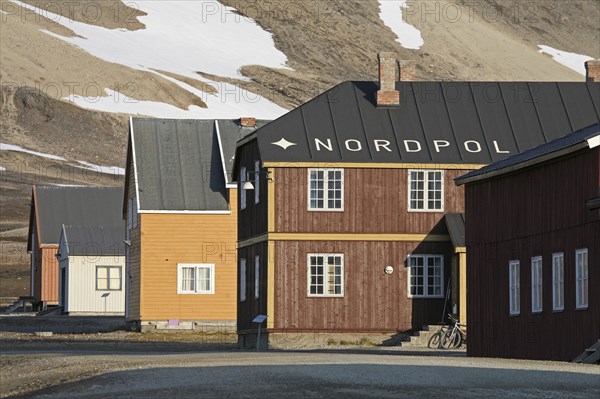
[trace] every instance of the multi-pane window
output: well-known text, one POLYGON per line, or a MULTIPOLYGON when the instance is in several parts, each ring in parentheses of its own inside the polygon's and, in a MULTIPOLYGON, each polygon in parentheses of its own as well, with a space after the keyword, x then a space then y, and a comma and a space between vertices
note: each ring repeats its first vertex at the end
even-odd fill
POLYGON ((588 249, 581 249, 576 251, 576 308, 580 309, 584 309, 588 307, 588 249))
POLYGON ((409 280, 410 286, 410 297, 443 297, 443 256, 439 255, 410 255, 407 260, 410 276, 409 280))
POLYGON ((214 264, 178 264, 178 294, 214 294, 214 264))
POLYGON ((343 296, 344 269, 343 254, 308 254, 308 296, 343 296))
POLYGON ((255 294, 255 299, 258 299, 260 294, 260 258, 259 256, 255 256, 255 267, 254 274, 255 272, 254 279, 255 291, 254 296, 255 294))
POLYGON ((439 170, 409 170, 409 199, 409 210, 416 211, 443 211, 443 172, 439 170))
POLYGON ((308 210, 343 210, 343 189, 344 171, 341 169, 308 169, 308 176, 309 184, 308 189, 309 193, 308 200, 308 210))
POLYGON ((553 292, 553 311, 562 311, 564 308, 564 258, 563 253, 556 253, 552 255, 552 270, 553 292))
POLYGON ((260 169, 260 161, 255 161, 255 171, 254 184, 255 204, 259 204, 260 194, 259 188, 260 178, 260 173, 259 175, 260 169))
POLYGON ((510 315, 520 315, 520 261, 514 260, 509 262, 509 307, 510 315))
POLYGON ((96 290, 121 290, 121 266, 96 266, 96 290))
MULTIPOLYGON (((240 210, 246 209, 246 190, 244 190, 240 185, 240 210)), ((239 178, 242 186, 244 182, 246 182, 247 177, 247 173, 246 167, 241 167, 240 169, 240 173, 239 178)))
POLYGON ((531 284, 532 306, 532 312, 542 312, 542 257, 535 257, 531 259, 531 284))
POLYGON ((247 259, 244 258, 240 259, 240 274, 239 290, 240 302, 242 302, 246 300, 246 287, 247 283, 246 270, 246 260, 247 259))

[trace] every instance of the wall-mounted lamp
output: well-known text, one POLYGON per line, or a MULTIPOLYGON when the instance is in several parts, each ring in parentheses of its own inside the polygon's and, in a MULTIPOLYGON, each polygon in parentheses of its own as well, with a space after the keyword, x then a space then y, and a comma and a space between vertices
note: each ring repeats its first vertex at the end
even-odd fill
POLYGON ((123 241, 125 245, 130 246, 131 246, 131 241, 129 240, 125 240, 123 241))
POLYGON ((273 181, 268 171, 250 171, 246 173, 246 178, 242 183, 242 190, 252 190, 254 189, 254 185, 252 184, 251 180, 257 176, 261 176, 262 175, 266 177, 269 182, 273 181), (250 176, 253 175, 253 177, 250 176))

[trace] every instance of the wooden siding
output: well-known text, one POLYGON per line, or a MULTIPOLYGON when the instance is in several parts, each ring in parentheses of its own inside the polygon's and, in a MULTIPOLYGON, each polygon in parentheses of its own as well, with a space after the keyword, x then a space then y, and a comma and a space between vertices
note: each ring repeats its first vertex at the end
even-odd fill
POLYGON ((467 172, 466 170, 444 170, 444 212, 408 212, 408 169, 344 169, 344 212, 307 211, 307 187, 308 173, 306 168, 277 168, 277 176, 275 184, 275 232, 358 233, 396 233, 447 234, 443 218, 445 213, 460 213, 464 211, 464 188, 455 186, 453 179, 467 172))
POLYGON ((181 214, 140 214, 141 253, 140 282, 140 308, 139 321, 150 321, 175 319, 180 320, 214 320, 231 321, 236 319, 236 300, 237 286, 236 279, 237 261, 236 238, 237 234, 236 189, 231 189, 231 205, 232 211, 231 215, 181 214), (177 294, 177 267, 178 263, 215 263, 215 294, 205 295, 177 294))
POLYGON ((44 246, 41 250, 41 262, 39 279, 35 280, 40 282, 40 297, 39 299, 47 304, 51 304, 53 305, 58 304, 58 280, 59 274, 58 265, 58 261, 55 256, 58 249, 58 245, 52 246, 44 246))
MULTIPOLYGON (((131 244, 127 250, 129 251, 128 259, 126 258, 126 270, 125 274, 126 282, 125 288, 126 292, 126 305, 127 309, 126 314, 127 320, 137 321, 140 317, 140 309, 141 273, 140 269, 141 259, 141 249, 140 232, 142 221, 138 214, 138 224, 136 228, 130 230, 128 239, 130 240, 131 244)), ((125 188, 125 196, 124 209, 128 212, 128 201, 136 195, 135 184, 135 177, 132 159, 130 150, 129 149, 127 161, 127 184, 125 188)), ((129 216, 126 212, 125 221, 129 220, 129 216)))
POLYGON ((600 291, 594 288, 600 287, 600 210, 588 211, 583 202, 600 194, 600 151, 595 149, 517 173, 488 181, 467 185, 466 192, 467 285, 468 291, 469 337, 468 355, 475 356, 525 358, 556 360, 571 360, 600 338, 600 291), (575 310, 575 250, 588 247, 589 287, 589 305, 587 310, 575 310), (564 311, 554 312, 552 304, 552 253, 564 252, 564 311), (531 314, 531 257, 542 256, 542 313, 531 314), (520 316, 509 316, 509 260, 520 260, 520 316))
POLYGON ((238 312, 238 331, 251 330, 256 329, 257 325, 251 321, 257 316, 261 314, 273 317, 267 313, 267 285, 268 275, 267 271, 268 267, 268 244, 266 241, 261 243, 239 249, 238 258, 238 288, 237 292, 238 312), (239 292, 240 277, 239 269, 240 260, 246 258, 246 301, 240 302, 239 292), (258 299, 255 298, 255 256, 260 256, 260 280, 259 284, 260 294, 258 299))
MULTIPOLYGON (((265 233, 267 231, 268 189, 267 184, 273 184, 268 182, 265 175, 260 176, 259 189, 259 203, 255 205, 255 194, 254 190, 246 190, 246 207, 244 210, 238 209, 239 214, 238 223, 239 240, 241 240, 265 233)), ((244 147, 244 151, 240 153, 239 165, 247 168, 247 171, 254 171, 255 165, 255 161, 260 160, 257 142, 253 141, 244 147)), ((238 205, 242 191, 240 188, 237 195, 238 205)), ((238 180, 242 181, 244 177, 240 176, 238 180)), ((266 172, 266 168, 261 170, 266 172)), ((251 183, 254 184, 253 178, 251 183)))
POLYGON ((121 256, 70 256, 67 261, 63 261, 67 269, 67 280, 66 303, 65 312, 83 314, 81 313, 96 314, 117 314, 121 315, 124 313, 125 295, 125 257, 121 256), (96 266, 119 266, 121 269, 121 290, 96 290, 96 266), (105 298, 101 296, 105 294, 109 295, 105 298))
POLYGON ((408 289, 406 259, 408 254, 444 254, 444 276, 446 283, 450 273, 451 257, 453 252, 451 243, 386 242, 347 242, 331 241, 297 242, 275 242, 275 321, 274 330, 285 331, 383 331, 387 332, 404 331, 414 328, 421 328, 424 324, 440 322, 444 299, 410 299, 407 294, 408 289), (344 253, 344 297, 307 297, 307 253, 344 253), (394 272, 390 275, 383 273, 386 265, 394 266, 394 272))

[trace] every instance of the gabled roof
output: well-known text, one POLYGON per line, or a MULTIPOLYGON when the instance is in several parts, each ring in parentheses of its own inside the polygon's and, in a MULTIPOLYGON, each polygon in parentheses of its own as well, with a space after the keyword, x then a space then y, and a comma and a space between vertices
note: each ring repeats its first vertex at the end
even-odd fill
POLYGON ((62 224, 85 225, 118 225, 122 223, 121 204, 123 193, 123 187, 65 187, 43 186, 33 186, 33 193, 32 212, 34 216, 30 223, 30 232, 28 240, 28 250, 31 250, 31 229, 36 228, 39 245, 59 245, 62 224), (35 226, 32 225, 34 218, 36 222, 35 226))
POLYGON ((63 225, 62 230, 62 238, 66 245, 68 255, 73 256, 125 256, 125 226, 122 222, 119 226, 79 226, 63 225))
POLYGON ((400 106, 375 106, 375 95, 378 89, 377 82, 348 81, 336 86, 256 131, 253 135, 241 141, 238 146, 257 138, 262 163, 298 162, 325 163, 393 163, 488 164, 505 158, 600 121, 600 83, 492 82, 397 82, 396 86, 401 94, 400 106))
MULTIPOLYGON (((134 118, 130 121, 130 147, 133 151, 133 161, 135 166, 139 211, 188 211, 225 212, 229 211, 227 186, 233 183, 231 173, 236 142, 245 135, 251 133, 255 129, 240 126, 239 120, 189 120, 134 118)), ((258 126, 265 125, 267 121, 257 121, 258 126)))
POLYGON ((465 223, 464 214, 454 213, 456 214, 446 214, 444 218, 452 243, 456 250, 463 249, 466 247, 465 240, 465 223))
POLYGON ((600 145, 600 123, 596 123, 590 126, 536 147, 527 151, 494 163, 472 172, 466 174, 454 180, 458 185, 483 180, 508 173, 537 164, 555 159, 564 155, 586 148, 593 148, 600 145))

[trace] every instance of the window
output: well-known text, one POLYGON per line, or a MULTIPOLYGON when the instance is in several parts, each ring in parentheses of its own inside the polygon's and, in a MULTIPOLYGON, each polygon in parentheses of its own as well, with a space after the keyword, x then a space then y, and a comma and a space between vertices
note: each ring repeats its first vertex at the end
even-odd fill
POLYGON ((240 210, 246 209, 246 191, 242 187, 247 178, 246 167, 241 167, 240 170, 240 176, 239 178, 241 182, 239 192, 240 190, 240 210))
POLYGON ((260 161, 255 161, 255 170, 254 187, 255 201, 255 205, 259 203, 260 195, 259 189, 260 177, 259 173, 260 171, 260 161))
POLYGON ((255 299, 259 299, 260 289, 260 257, 256 255, 255 260, 255 274, 254 278, 255 282, 255 299))
POLYGON ((343 210, 343 186, 344 174, 342 169, 308 169, 309 184, 308 207, 309 210, 332 210, 339 211, 343 210))
POLYGON ((121 290, 121 266, 96 266, 96 290, 108 290, 112 291, 121 290))
POLYGON ((576 309, 586 309, 588 306, 588 249, 581 249, 576 251, 576 309))
POLYGON ((532 281, 531 285, 532 303, 532 312, 542 312, 542 257, 535 257, 531 259, 531 275, 532 281))
POLYGON ((214 264, 178 264, 178 294, 214 294, 214 264))
POLYGON ((443 211, 443 172, 439 170, 409 170, 409 211, 443 211))
POLYGON ((409 277, 409 297, 443 297, 443 255, 411 255, 408 257, 409 277))
POLYGON ((246 300, 246 259, 241 259, 240 262, 240 281, 239 285, 240 293, 240 302, 242 302, 246 300))
POLYGON ((552 270, 553 292, 553 311, 562 311, 564 308, 564 258, 563 253, 556 253, 552 255, 552 270))
POLYGON ((520 263, 517 259, 509 262, 509 303, 510 315, 520 315, 520 263))
POLYGON ((343 286, 344 282, 344 269, 343 254, 308 254, 308 296, 343 296, 344 292, 343 286))

